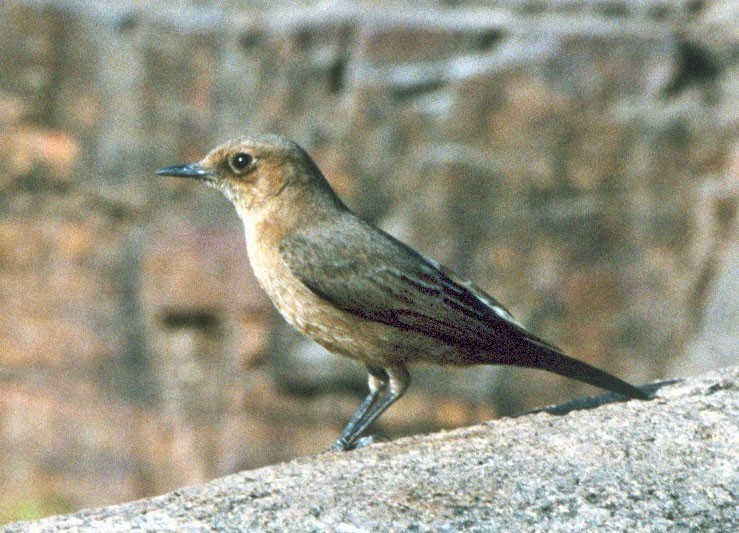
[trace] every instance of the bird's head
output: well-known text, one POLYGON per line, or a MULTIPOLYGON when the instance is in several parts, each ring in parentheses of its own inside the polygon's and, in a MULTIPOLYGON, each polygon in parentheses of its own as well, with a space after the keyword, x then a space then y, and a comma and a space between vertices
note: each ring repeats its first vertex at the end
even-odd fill
POLYGON ((338 200, 315 163, 301 147, 289 139, 274 134, 240 138, 229 141, 213 149, 199 162, 166 167, 157 171, 157 175, 193 178, 198 179, 219 190, 233 203, 242 216, 268 203, 291 189, 296 189, 297 194, 303 196, 319 195, 338 200))

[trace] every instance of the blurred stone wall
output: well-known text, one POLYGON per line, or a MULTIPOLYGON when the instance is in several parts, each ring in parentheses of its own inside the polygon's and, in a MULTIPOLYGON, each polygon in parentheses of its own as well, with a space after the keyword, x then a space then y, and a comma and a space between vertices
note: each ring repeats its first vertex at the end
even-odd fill
MULTIPOLYGON (((147 6, 134 1, 8 0, 0 4, 0 462, 0 518, 127 500, 328 448, 366 391, 362 370, 304 340, 284 325, 252 278, 237 217, 225 200, 193 183, 152 176, 157 167, 196 160, 217 143, 250 131, 290 135, 310 152, 349 206, 401 239, 472 279, 498 297, 525 324, 570 352, 637 383, 737 361, 739 150, 739 7, 731 0, 528 0, 452 2, 417 11, 411 2, 312 3, 168 1, 147 6)), ((382 418, 381 429, 393 436, 467 424, 596 390, 541 372, 492 367, 468 370, 415 369, 412 390, 382 418)))

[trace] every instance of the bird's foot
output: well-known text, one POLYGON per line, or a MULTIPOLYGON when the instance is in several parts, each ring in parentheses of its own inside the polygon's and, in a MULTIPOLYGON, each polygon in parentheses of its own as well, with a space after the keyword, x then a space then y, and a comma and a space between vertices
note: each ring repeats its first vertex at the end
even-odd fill
POLYGON ((354 448, 345 439, 340 438, 329 448, 328 452, 341 451, 348 451, 354 448))
POLYGON ((328 452, 341 451, 348 451, 363 448, 375 443, 382 442, 387 442, 391 441, 390 437, 383 434, 371 434, 373 435, 366 436, 359 439, 355 442, 350 444, 345 440, 340 438, 329 448, 328 452))
POLYGON ((382 434, 372 434, 358 439, 354 446, 355 449, 363 448, 375 443, 386 442, 390 442, 392 439, 386 435, 382 434))

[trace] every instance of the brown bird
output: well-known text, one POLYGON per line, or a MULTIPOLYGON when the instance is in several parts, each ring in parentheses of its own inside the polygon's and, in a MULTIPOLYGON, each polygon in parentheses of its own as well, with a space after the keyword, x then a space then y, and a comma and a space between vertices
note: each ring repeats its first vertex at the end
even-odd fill
POLYGON ((244 224, 248 254, 257 279, 287 321, 326 349, 364 363, 368 371, 369 393, 331 450, 351 450, 364 430, 405 392, 411 379, 406 367, 413 362, 452 365, 502 364, 543 369, 636 399, 647 399, 647 394, 618 378, 563 353, 522 326, 500 303, 475 285, 420 254, 351 212, 334 192, 313 160, 299 145, 281 136, 263 135, 232 140, 212 150, 200 162, 163 168, 157 175, 196 178, 221 191, 232 202, 244 224))

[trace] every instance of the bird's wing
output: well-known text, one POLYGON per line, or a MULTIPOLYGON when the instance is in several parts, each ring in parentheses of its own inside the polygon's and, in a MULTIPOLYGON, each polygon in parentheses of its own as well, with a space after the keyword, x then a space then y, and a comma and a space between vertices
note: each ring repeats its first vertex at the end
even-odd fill
POLYGON ((544 369, 634 398, 648 399, 645 393, 616 377, 586 363, 564 355, 561 350, 537 337, 515 321, 509 312, 489 295, 440 266, 428 260, 390 236, 356 218, 350 218, 347 224, 337 224, 321 229, 318 223, 310 230, 294 234, 284 239, 279 247, 282 259, 291 272, 314 293, 339 308, 365 318, 405 330, 416 331, 450 345, 464 348, 472 357, 469 362, 487 364, 498 363, 544 369))
POLYGON ((546 344, 525 330, 502 305, 470 283, 462 280, 451 272, 430 261, 395 239, 358 219, 352 217, 348 223, 294 234, 284 239, 279 248, 283 261, 293 274, 313 292, 339 308, 370 320, 390 325, 405 330, 413 330, 452 345, 474 350, 498 346, 511 348, 524 338, 530 341, 546 344))

